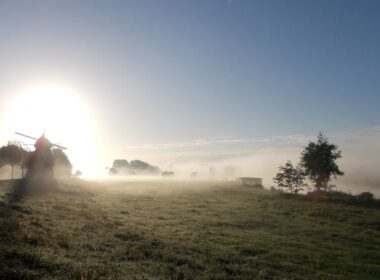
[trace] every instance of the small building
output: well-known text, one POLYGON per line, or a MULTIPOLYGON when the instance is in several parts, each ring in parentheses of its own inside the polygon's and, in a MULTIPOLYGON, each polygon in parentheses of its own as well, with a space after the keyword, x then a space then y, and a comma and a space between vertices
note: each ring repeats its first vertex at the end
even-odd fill
POLYGON ((262 187, 262 178, 250 177, 238 177, 240 178, 236 178, 236 179, 241 185, 248 186, 258 186, 262 187))

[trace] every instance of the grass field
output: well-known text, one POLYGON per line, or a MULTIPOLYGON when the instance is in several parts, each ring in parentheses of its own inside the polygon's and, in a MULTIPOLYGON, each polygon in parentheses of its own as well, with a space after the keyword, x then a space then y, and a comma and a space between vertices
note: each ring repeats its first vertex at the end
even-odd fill
POLYGON ((59 183, 59 188, 42 195, 26 196, 20 199, 12 199, 12 188, 9 182, 0 182, 0 279, 380 279, 380 209, 333 203, 308 201, 300 198, 286 196, 276 192, 222 183, 153 181, 145 182, 89 182, 73 181, 59 183))

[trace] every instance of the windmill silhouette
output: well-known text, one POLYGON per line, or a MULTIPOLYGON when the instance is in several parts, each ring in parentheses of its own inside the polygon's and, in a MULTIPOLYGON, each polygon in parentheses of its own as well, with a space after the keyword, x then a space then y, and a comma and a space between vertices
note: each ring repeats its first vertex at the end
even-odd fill
POLYGON ((67 148, 57 144, 51 143, 45 136, 45 132, 38 138, 27 135, 19 132, 14 133, 18 135, 30 139, 37 141, 34 144, 35 149, 27 160, 26 163, 27 172, 25 178, 28 179, 41 178, 50 179, 54 178, 53 173, 54 162, 51 149, 56 148, 66 150, 67 148))

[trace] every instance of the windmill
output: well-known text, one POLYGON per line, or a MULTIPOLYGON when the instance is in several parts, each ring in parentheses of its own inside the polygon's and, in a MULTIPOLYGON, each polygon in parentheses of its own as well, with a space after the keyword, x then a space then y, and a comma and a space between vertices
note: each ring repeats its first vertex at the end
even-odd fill
POLYGON ((45 137, 45 133, 43 133, 41 137, 38 138, 26 135, 26 134, 16 132, 14 133, 18 135, 30 139, 37 141, 34 144, 35 150, 28 159, 26 163, 27 170, 26 177, 27 179, 38 178, 42 178, 41 176, 48 178, 53 178, 53 171, 54 161, 52 155, 51 149, 54 147, 59 149, 66 150, 67 148, 60 145, 52 143, 45 137))

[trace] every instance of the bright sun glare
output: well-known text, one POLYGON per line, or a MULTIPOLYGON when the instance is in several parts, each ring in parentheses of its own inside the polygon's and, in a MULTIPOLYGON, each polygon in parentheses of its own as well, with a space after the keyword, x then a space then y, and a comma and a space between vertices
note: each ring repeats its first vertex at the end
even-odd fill
POLYGON ((47 87, 39 87, 28 90, 14 98, 10 103, 5 114, 4 123, 8 138, 22 141, 27 144, 33 144, 33 140, 17 137, 14 133, 15 131, 35 137, 41 136, 43 132, 50 141, 68 148, 66 152, 74 166, 75 169, 79 169, 89 176, 93 169, 95 139, 94 128, 94 121, 88 106, 79 96, 72 91, 61 87, 49 86, 47 87))

